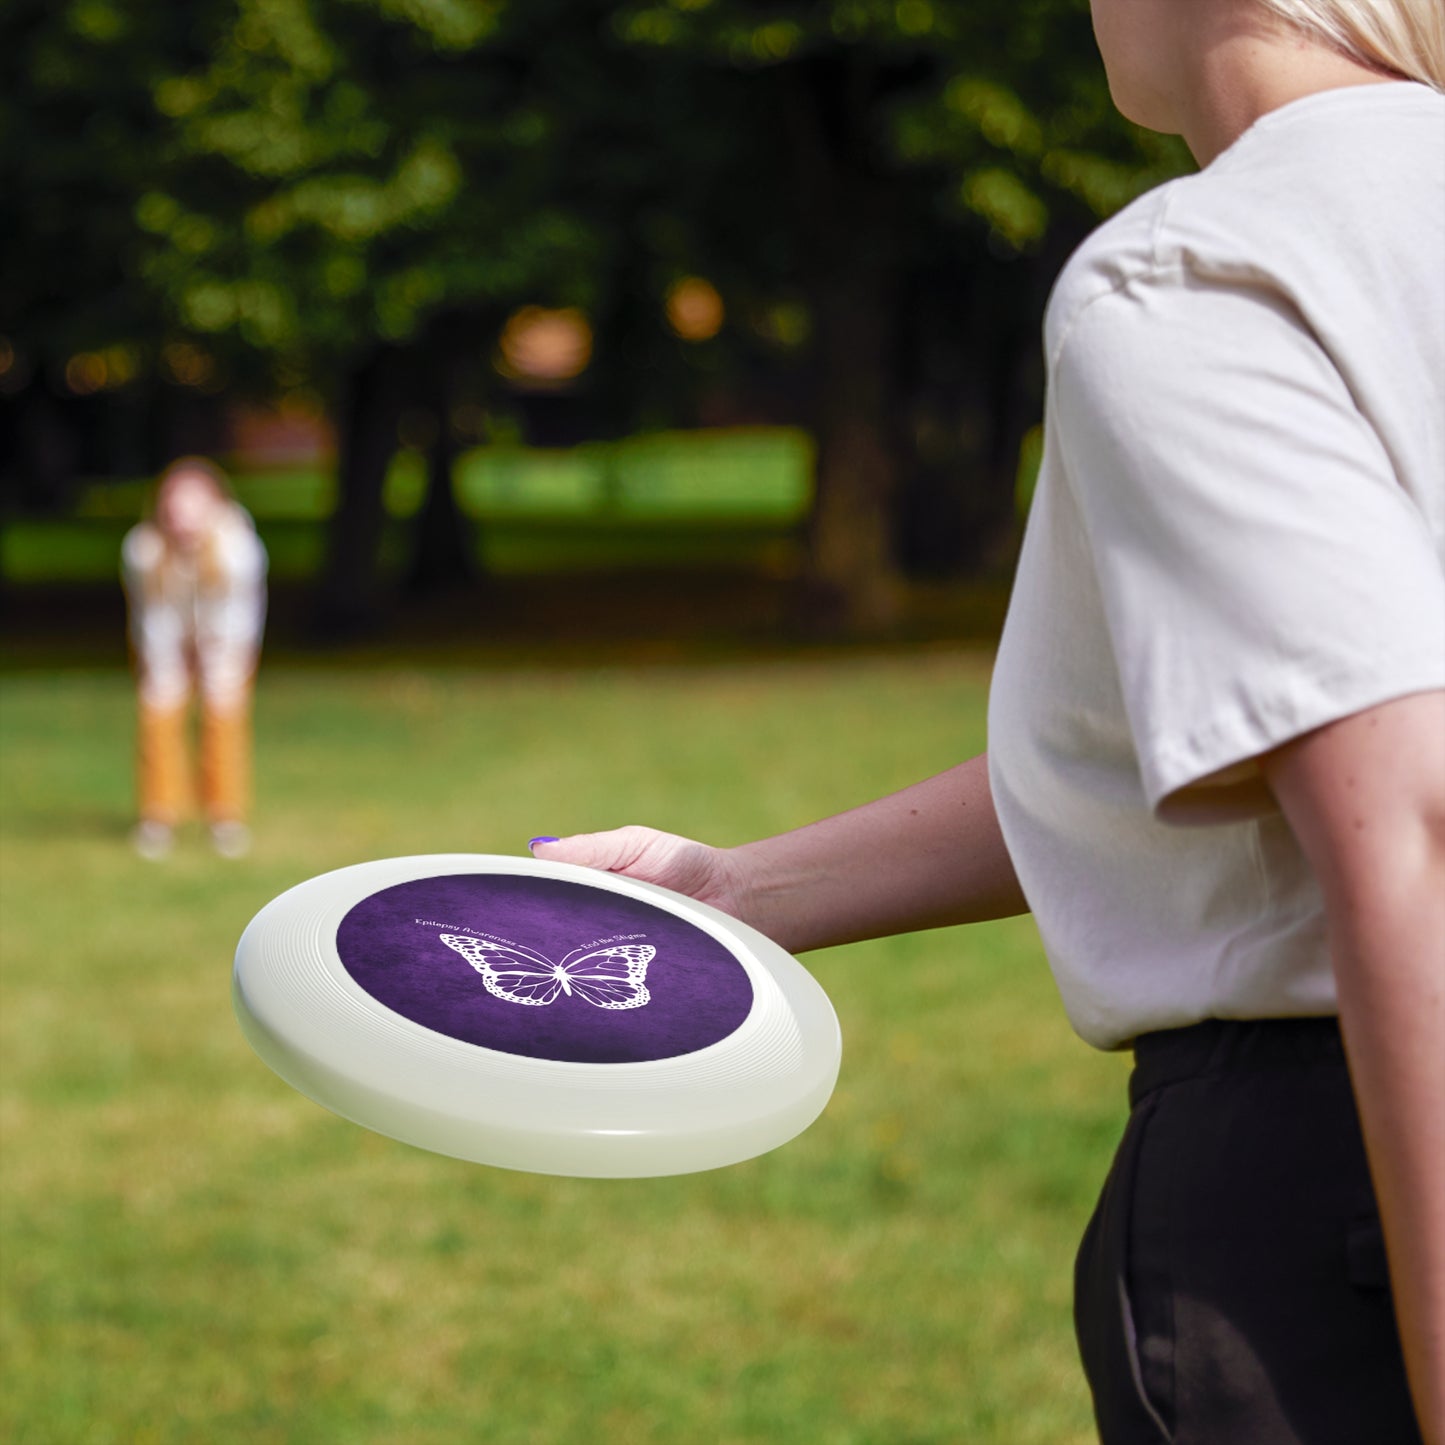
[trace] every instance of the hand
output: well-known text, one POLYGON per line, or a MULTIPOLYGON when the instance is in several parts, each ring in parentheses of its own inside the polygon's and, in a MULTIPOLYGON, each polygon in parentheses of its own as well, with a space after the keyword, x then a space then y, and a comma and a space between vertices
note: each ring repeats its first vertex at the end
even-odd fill
POLYGON ((729 851, 642 826, 633 825, 607 831, 574 835, 554 841, 536 841, 532 847, 533 855, 544 860, 570 863, 619 874, 665 887, 710 905, 749 923, 749 893, 742 869, 729 851))

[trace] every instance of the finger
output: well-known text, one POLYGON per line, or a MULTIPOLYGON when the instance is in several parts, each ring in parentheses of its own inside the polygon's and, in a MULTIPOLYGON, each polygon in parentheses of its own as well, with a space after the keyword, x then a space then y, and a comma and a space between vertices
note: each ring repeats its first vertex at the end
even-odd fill
POLYGON ((621 871, 634 859, 637 849, 629 836, 630 830, 625 828, 593 833, 584 833, 556 839, 542 838, 534 839, 530 845, 533 856, 549 861, 559 861, 607 871, 621 871))

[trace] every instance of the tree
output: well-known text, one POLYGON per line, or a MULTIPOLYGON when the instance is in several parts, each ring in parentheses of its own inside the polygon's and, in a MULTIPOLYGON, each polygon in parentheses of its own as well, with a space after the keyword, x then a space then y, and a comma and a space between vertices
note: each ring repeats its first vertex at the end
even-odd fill
MULTIPOLYGON (((422 509, 415 576, 424 576, 440 555, 458 567, 467 554, 443 543, 447 524, 458 522, 447 474, 451 419, 447 393, 464 353, 480 351, 504 310, 541 293, 591 303, 588 281, 599 245, 558 198, 554 118, 530 100, 526 57, 499 36, 499 18, 522 12, 474 0, 422 0, 401 4, 243 0, 222 14, 201 63, 156 85, 155 103, 172 121, 175 165, 164 183, 142 198, 136 216, 152 238, 143 273, 186 326, 223 347, 239 345, 266 355, 279 373, 320 387, 341 418, 340 495, 320 590, 320 615, 326 629, 343 634, 371 626, 380 608, 378 549, 383 517, 381 491, 403 411, 422 409, 432 416, 434 486, 422 509)), ((527 8, 529 26, 543 21, 546 4, 527 8)))
MULTIPOLYGON (((190 26, 172 10, 123 6, 103 0, 55 8, 32 0, 13 0, 0 17, 0 334, 5 352, 0 398, 9 457, 5 477, 29 507, 63 507, 68 481, 86 460, 77 393, 108 390, 154 370, 170 324, 164 298, 137 282, 141 238, 133 219, 135 196, 149 187, 163 164, 168 128, 151 103, 150 88, 160 77, 195 60, 190 26)), ((144 397, 132 386, 115 408, 155 411, 159 396, 144 397)), ((128 418, 143 434, 163 424, 156 414, 128 418)), ((146 452, 149 438, 141 436, 133 449, 146 452)))
POLYGON ((768 274, 803 297, 811 317, 812 424, 819 442, 818 493, 809 536, 813 590, 852 629, 887 628, 899 609, 896 515, 905 471, 918 476, 918 436, 955 437, 930 463, 943 477, 973 474, 984 483, 972 511, 984 523, 1008 516, 1018 442, 1037 413, 1040 385, 1034 346, 1046 278, 1060 259, 1057 238, 1076 239, 1085 225, 1181 167, 1181 151, 1125 124, 1113 113, 1092 44, 1084 0, 997 0, 993 4, 913 0, 817 0, 759 5, 747 0, 644 0, 618 9, 614 25, 634 45, 687 55, 737 73, 749 91, 754 164, 772 183, 709 191, 714 222, 719 206, 747 218, 740 232, 763 243, 745 249, 753 276, 768 274), (936 383, 902 391, 930 333, 952 326, 955 394, 939 399, 936 383), (988 296, 955 278, 987 278, 988 296), (1022 258, 1010 275, 1001 259, 1022 258))
POLYGON ((11 195, 20 241, 9 238, 25 337, 87 337, 129 328, 151 352, 176 337, 222 359, 237 380, 320 390, 341 419, 340 497, 322 589, 323 615, 339 631, 367 625, 378 614, 381 487, 404 413, 429 416, 431 488, 418 525, 415 578, 464 561, 448 480, 453 400, 488 401, 490 346, 507 314, 525 302, 583 308, 595 321, 597 362, 589 376, 596 427, 609 431, 679 419, 691 403, 658 303, 668 284, 690 273, 713 278, 737 322, 705 350, 714 378, 768 372, 790 400, 775 411, 812 427, 820 446, 807 595, 815 612, 847 628, 886 628, 897 609, 901 557, 915 562, 953 528, 957 553, 1006 517, 1019 436, 1037 413, 1036 329, 1043 293, 1062 250, 1091 220, 1179 166, 1178 154, 1114 118, 1089 38, 1085 0, 216 0, 139 19, 98 0, 58 13, 21 0, 18 93, 41 118, 41 142, 11 195), (66 229, 65 207, 41 204, 56 178, 91 225, 66 229), (88 125, 120 139, 103 153, 74 137, 88 125))

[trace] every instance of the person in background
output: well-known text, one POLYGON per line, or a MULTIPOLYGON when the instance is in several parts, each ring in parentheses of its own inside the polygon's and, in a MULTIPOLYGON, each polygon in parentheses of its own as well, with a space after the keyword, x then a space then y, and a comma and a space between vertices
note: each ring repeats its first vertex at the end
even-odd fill
POLYGON ((171 850, 176 826, 188 815, 194 799, 188 738, 192 698, 200 694, 199 800, 215 851, 228 859, 245 855, 251 842, 247 821, 251 765, 250 711, 253 681, 264 624, 267 556, 248 513, 235 500, 223 472, 205 458, 187 457, 170 464, 159 480, 151 516, 130 530, 122 545, 122 570, 129 611, 129 636, 138 687, 137 783, 139 820, 131 839, 141 857, 159 860, 171 850))

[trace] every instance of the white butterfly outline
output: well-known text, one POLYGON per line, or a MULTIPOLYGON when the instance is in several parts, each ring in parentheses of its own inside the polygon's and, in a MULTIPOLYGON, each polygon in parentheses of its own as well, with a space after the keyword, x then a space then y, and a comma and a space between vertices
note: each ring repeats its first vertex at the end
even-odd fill
POLYGON ((547 1006, 562 994, 576 994, 593 1006, 608 1010, 625 1010, 645 1006, 652 996, 644 983, 647 967, 657 950, 650 944, 619 944, 588 952, 569 963, 581 950, 573 949, 558 963, 531 949, 464 935, 440 934, 441 942, 463 956, 480 975, 488 993, 507 1002, 528 1006, 547 1006), (591 965, 588 972, 578 972, 585 965, 591 965))

